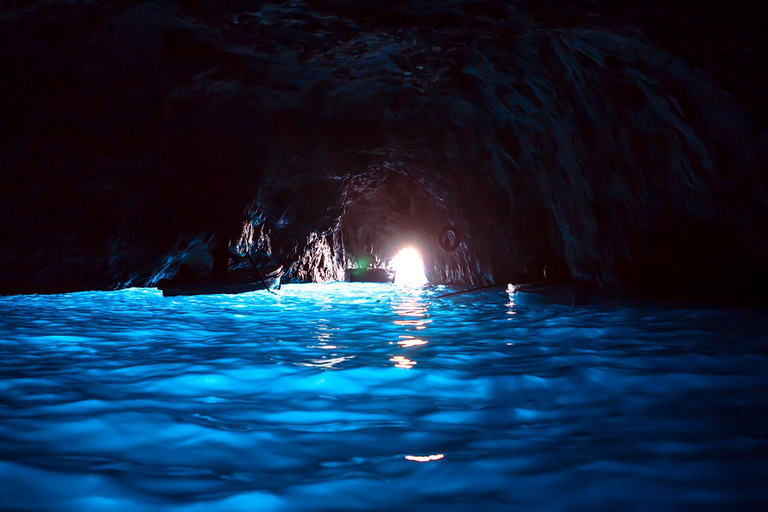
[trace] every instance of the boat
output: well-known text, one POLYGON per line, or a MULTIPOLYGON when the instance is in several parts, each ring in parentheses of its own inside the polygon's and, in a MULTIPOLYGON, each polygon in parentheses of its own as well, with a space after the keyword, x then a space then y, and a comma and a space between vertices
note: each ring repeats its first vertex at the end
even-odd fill
POLYGON ((592 293, 585 289, 573 284, 554 284, 530 283, 528 284, 509 285, 509 290, 513 297, 515 304, 524 306, 543 305, 550 305, 552 304, 570 306, 581 306, 589 304, 592 298, 592 293))
POLYGON ((230 271, 224 277, 215 277, 211 274, 191 280, 180 281, 171 279, 161 279, 157 287, 161 290, 164 297, 218 294, 237 294, 272 288, 277 283, 284 272, 282 266, 273 266, 256 269, 243 269, 230 271))
POLYGON ((345 269, 345 281, 350 282, 365 282, 388 283, 394 282, 395 276, 395 272, 382 268, 374 268, 372 269, 364 268, 345 269))

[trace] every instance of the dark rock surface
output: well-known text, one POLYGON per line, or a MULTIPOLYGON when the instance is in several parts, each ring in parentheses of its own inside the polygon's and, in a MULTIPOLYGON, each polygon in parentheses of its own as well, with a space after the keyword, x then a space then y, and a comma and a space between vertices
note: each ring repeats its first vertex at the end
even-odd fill
POLYGON ((0 10, 0 193, 1 223, 0 292, 48 292, 151 284, 186 260, 202 261, 211 235, 270 251, 297 281, 339 279, 351 255, 371 243, 384 259, 406 242, 422 249, 431 282, 486 283, 537 276, 545 263, 566 265, 572 277, 607 287, 657 297, 761 294, 766 280, 766 102, 765 32, 744 4, 723 17, 686 3, 451 0, 358 1, 354 0, 171 2, 15 1, 0 10), (462 240, 456 252, 443 252, 435 242, 440 229, 450 225, 458 228, 462 240))

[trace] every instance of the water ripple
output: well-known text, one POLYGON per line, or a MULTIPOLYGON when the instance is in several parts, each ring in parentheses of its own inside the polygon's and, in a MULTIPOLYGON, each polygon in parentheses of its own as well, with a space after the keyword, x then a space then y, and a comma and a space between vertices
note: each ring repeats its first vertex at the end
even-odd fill
POLYGON ((765 483, 768 467, 768 320, 762 311, 675 308, 644 305, 581 308, 516 306, 507 295, 494 290, 438 299, 444 288, 408 289, 384 284, 286 285, 277 296, 258 292, 236 296, 162 298, 156 291, 143 289, 47 296, 0 297, 0 358, 0 510, 383 510, 409 507, 424 510, 559 510, 614 509, 639 510, 764 508, 768 501, 765 483))

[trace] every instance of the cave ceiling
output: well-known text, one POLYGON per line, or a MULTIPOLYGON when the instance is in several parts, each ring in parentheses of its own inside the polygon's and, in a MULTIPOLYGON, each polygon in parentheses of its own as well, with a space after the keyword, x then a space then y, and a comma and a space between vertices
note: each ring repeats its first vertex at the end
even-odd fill
MULTIPOLYGON (((624 9, 598 2, 351 0, 183 2, 158 1, 14 2, 0 11, 2 139, 2 203, 5 219, 4 290, 55 290, 147 284, 188 248, 216 236, 240 241, 241 247, 268 247, 296 280, 338 279, 353 253, 370 244, 386 259, 406 243, 421 248, 430 281, 486 284, 533 272, 544 260, 561 262, 573 277, 606 287, 630 287, 675 276, 703 284, 708 269, 758 269, 765 261, 765 147, 764 99, 757 100, 765 69, 745 81, 746 57, 737 45, 760 28, 730 17, 720 25, 682 5, 627 3, 624 9), (693 21, 719 27, 711 36, 722 42, 732 32, 734 47, 718 46, 723 57, 697 55, 695 42, 683 43, 693 21), (436 236, 448 225, 461 236, 456 251, 441 251, 436 236)), ((704 37, 701 50, 711 51, 715 43, 704 37)), ((766 41, 755 36, 754 57, 766 41)))

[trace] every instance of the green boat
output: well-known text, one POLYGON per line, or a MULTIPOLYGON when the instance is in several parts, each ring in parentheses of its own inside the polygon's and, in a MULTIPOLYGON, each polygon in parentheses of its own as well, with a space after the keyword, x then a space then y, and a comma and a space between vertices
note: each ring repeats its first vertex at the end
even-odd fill
POLYGON ((394 282, 396 272, 381 268, 368 269, 366 268, 345 269, 345 281, 350 282, 365 282, 388 283, 394 282))

